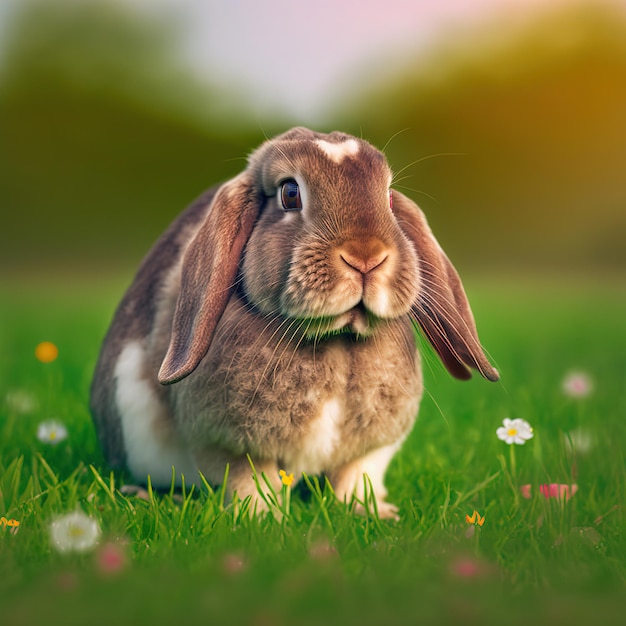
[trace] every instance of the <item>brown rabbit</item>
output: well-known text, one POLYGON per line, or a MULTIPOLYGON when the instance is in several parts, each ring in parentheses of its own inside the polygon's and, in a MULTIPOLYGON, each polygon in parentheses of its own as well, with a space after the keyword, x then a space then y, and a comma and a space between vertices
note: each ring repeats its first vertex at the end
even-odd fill
POLYGON ((248 458, 279 487, 279 468, 297 475, 326 473, 339 499, 363 498, 364 473, 372 483, 380 516, 396 516, 396 508, 385 501, 384 475, 390 460, 414 425, 422 392, 422 374, 413 325, 419 325, 451 374, 465 380, 473 367, 489 380, 499 379, 480 347, 473 317, 459 277, 432 234, 420 209, 400 192, 390 190, 392 175, 384 155, 365 141, 342 133, 321 134, 297 127, 265 143, 250 156, 248 166, 239 176, 204 194, 174 222, 147 255, 117 311, 103 345, 92 386, 91 408, 106 458, 113 467, 126 465, 138 482, 150 475, 153 486, 170 486, 173 468, 189 482, 199 482, 199 471, 211 482, 219 484, 229 463, 228 489, 241 497, 258 495, 248 458))

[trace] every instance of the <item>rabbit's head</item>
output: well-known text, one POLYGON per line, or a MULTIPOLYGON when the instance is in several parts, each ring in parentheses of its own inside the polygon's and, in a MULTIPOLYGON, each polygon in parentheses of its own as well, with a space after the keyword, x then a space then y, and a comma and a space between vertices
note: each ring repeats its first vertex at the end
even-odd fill
POLYGON ((457 273, 434 238, 420 209, 400 192, 390 189, 392 174, 383 154, 365 141, 342 133, 320 134, 298 127, 265 143, 251 155, 247 169, 218 190, 197 233, 184 254, 181 283, 169 348, 158 375, 161 383, 174 383, 192 372, 208 350, 220 318, 234 290, 239 287, 247 306, 260 315, 288 320, 300 327, 304 336, 320 340, 329 335, 343 332, 366 338, 376 332, 377 325, 409 315, 420 326, 450 372, 458 378, 470 378, 470 366, 492 381, 499 377, 481 349, 470 307, 457 273))

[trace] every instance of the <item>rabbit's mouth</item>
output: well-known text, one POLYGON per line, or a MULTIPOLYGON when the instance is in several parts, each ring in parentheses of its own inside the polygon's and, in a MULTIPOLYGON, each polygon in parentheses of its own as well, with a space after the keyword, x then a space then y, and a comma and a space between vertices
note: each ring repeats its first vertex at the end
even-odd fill
POLYGON ((361 300, 357 305, 344 314, 348 318, 344 328, 348 331, 360 336, 368 336, 373 330, 377 318, 367 309, 361 300))
POLYGON ((326 336, 332 336, 340 334, 345 335, 350 335, 360 338, 365 338, 369 337, 373 334, 381 319, 367 309, 362 301, 350 309, 337 315, 309 319, 306 324, 305 333, 309 338, 317 340, 326 336))

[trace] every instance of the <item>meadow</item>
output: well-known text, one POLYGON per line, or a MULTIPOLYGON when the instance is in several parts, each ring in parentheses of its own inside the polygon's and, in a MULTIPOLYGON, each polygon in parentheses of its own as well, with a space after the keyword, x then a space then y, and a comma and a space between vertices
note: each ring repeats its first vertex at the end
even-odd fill
POLYGON ((275 515, 250 516, 245 503, 225 503, 222 488, 123 494, 130 477, 105 467, 88 411, 88 389, 99 346, 112 312, 131 275, 84 274, 9 278, 0 283, 0 531, 0 614, 5 624, 204 623, 270 625, 334 623, 351 624, 622 624, 626 604, 625 469, 626 411, 626 294, 622 280, 577 277, 477 276, 465 280, 483 342, 501 373, 500 383, 453 381, 431 353, 424 349, 426 392, 415 428, 388 471, 389 499, 400 507, 400 521, 380 520, 369 500, 367 517, 356 515, 333 497, 332 488, 322 477, 306 477, 293 487, 283 486, 283 503, 273 505, 274 494, 266 495, 275 515), (85 552, 61 552, 51 543, 50 526, 55 519, 78 509, 98 523, 99 542, 85 552), (522 418, 532 426, 534 436, 523 445, 509 445, 495 435, 505 418, 522 418), (35 358, 35 347, 44 340, 58 346, 58 357, 47 363, 35 358), (40 424, 55 419, 67 428, 67 437, 50 438, 38 431, 40 424))

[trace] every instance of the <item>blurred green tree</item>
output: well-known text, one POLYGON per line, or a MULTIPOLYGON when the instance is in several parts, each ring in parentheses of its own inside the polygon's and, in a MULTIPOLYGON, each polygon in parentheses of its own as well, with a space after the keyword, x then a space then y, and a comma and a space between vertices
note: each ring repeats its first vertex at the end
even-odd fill
POLYGON ((462 41, 448 41, 425 61, 423 55, 405 64, 384 81, 376 81, 357 98, 346 103, 341 117, 347 130, 358 133, 362 129, 378 146, 389 142, 386 152, 399 175, 397 185, 407 189, 426 211, 443 244, 467 264, 569 269, 626 269, 626 21, 623 14, 596 4, 561 9, 528 24, 504 39, 494 24, 462 41))
POLYGON ((56 3, 37 1, 24 3, 14 18, 5 43, 0 78, 0 200, 4 217, 0 237, 0 261, 3 267, 45 263, 74 265, 136 262, 172 218, 206 187, 241 170, 241 159, 263 137, 260 129, 249 131, 249 125, 234 116, 230 127, 220 115, 219 123, 209 124, 222 96, 194 82, 177 59, 175 31, 170 25, 107 2, 56 3))
MULTIPOLYGON (((624 269, 626 265, 626 114, 626 24, 623 14, 589 3, 586 7, 562 8, 498 40, 497 24, 410 60, 391 72, 388 66, 364 68, 357 96, 342 104, 323 130, 337 128, 363 136, 386 150, 397 176, 396 185, 421 203, 445 249, 462 265, 574 269, 624 269)), ((0 71, 0 201, 4 218, 0 234, 0 267, 63 264, 78 267, 101 263, 133 266, 174 216, 208 186, 240 171, 246 154, 265 138, 249 108, 223 90, 195 82, 178 57, 176 25, 100 0, 87 3, 31 0, 21 3, 5 40, 0 71)), ((283 119, 263 131, 270 135, 292 124, 283 119)))

